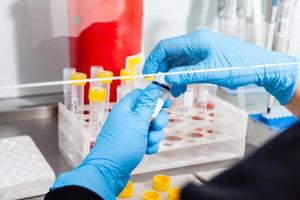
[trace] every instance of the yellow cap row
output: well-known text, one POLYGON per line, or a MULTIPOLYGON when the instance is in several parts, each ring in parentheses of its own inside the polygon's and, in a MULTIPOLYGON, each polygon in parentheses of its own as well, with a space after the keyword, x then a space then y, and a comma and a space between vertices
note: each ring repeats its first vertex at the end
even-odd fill
MULTIPOLYGON (((152 188, 157 191, 151 191, 151 190, 143 192, 143 200, 160 200, 160 193, 158 192, 164 192, 168 191, 168 200, 179 200, 180 198, 181 189, 179 188, 173 188, 169 189, 170 187, 171 182, 170 177, 166 175, 161 174, 153 177, 152 184, 152 188)), ((124 189, 120 194, 119 197, 122 198, 130 198, 133 194, 133 182, 131 181, 129 181, 124 189)))
MULTIPOLYGON (((97 78, 112 78, 114 76, 112 71, 104 70, 103 71, 99 71, 97 75, 97 78)), ((101 83, 106 84, 110 84, 112 83, 112 79, 107 79, 109 80, 98 81, 101 83)))
MULTIPOLYGON (((70 80, 74 81, 78 81, 79 82, 72 83, 73 85, 80 86, 84 86, 86 83, 87 75, 84 73, 76 72, 72 74, 71 75, 70 80), (81 79, 82 81, 81 83, 80 81, 81 79)), ((109 78, 112 78, 114 76, 112 71, 105 70, 99 71, 97 75, 97 78, 107 78, 107 80, 98 81, 101 83, 106 84, 110 84, 112 83, 112 79, 109 78)), ((134 70, 126 69, 121 69, 120 72, 120 76, 123 77, 132 76, 136 75, 135 71, 134 70)), ((135 79, 133 77, 129 77, 125 79, 124 80, 130 81, 135 79)))
POLYGON ((72 85, 80 86, 84 86, 86 83, 87 75, 84 73, 74 72, 76 73, 72 73, 70 77, 70 80, 75 81, 79 81, 77 82, 72 83, 72 85), (83 82, 80 82, 81 81, 83 82))
MULTIPOLYGON (((72 74, 71 75, 70 80, 75 81, 83 80, 81 81, 83 82, 78 82, 72 83, 73 85, 80 86, 84 86, 86 84, 87 76, 85 73, 76 72, 72 74)), ((105 70, 98 72, 98 73, 97 77, 100 78, 112 78, 113 76, 113 72, 106 70, 105 70)), ((105 84, 109 84, 113 81, 111 80, 104 80, 102 81, 98 81, 101 83, 105 84)))
POLYGON ((88 95, 89 101, 98 102, 105 102, 106 100, 106 93, 107 93, 105 89, 103 88, 102 88, 93 87, 89 88, 89 97, 88 95))
MULTIPOLYGON (((148 190, 143 193, 143 200, 161 200, 160 193, 156 191, 154 191, 148 190)), ((166 199, 171 200, 180 200, 181 189, 179 188, 171 188, 168 192, 168 198, 166 199)))

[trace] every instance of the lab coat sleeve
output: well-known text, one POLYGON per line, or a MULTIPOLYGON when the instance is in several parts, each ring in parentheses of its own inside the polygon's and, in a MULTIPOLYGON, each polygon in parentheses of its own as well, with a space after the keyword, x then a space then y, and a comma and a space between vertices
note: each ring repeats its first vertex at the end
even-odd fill
POLYGON ((85 188, 78 186, 67 186, 65 187, 59 188, 48 192, 44 200, 103 200, 102 198, 95 193, 85 188))
POLYGON ((287 199, 292 200, 300 200, 300 125, 299 123, 294 126, 263 146, 263 147, 235 166, 209 182, 203 186, 190 184, 185 187, 182 192, 182 200, 236 200, 263 200, 270 199, 283 200, 287 199))

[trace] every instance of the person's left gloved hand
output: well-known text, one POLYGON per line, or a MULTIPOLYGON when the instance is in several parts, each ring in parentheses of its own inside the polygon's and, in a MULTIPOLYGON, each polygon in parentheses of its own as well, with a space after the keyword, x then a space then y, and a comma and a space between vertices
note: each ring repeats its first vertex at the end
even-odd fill
MULTIPOLYGON (((129 179, 131 173, 140 162, 145 153, 150 154, 156 153, 159 147, 159 143, 163 138, 163 134, 162 130, 168 122, 168 116, 166 112, 162 110, 156 118, 151 122, 151 116, 155 108, 157 100, 159 96, 159 89, 154 85, 150 85, 144 90, 135 90, 128 95, 123 99, 113 108, 100 132, 95 144, 91 151, 84 161, 77 167, 73 171, 65 173, 59 176, 50 190, 66 186, 74 185, 84 187, 96 193, 103 198, 108 200, 113 199, 122 191, 129 179)), ((170 106, 170 102, 166 101, 164 107, 170 106)))

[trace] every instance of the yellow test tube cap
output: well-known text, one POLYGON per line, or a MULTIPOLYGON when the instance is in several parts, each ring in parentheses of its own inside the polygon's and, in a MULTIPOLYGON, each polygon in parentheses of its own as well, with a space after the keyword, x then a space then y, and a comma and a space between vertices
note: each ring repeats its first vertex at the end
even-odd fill
POLYGON ((181 192, 181 188, 177 188, 178 187, 174 188, 171 188, 168 192, 168 200, 180 200, 181 192))
POLYGON ((144 79, 148 81, 153 81, 154 80, 154 76, 145 76, 144 79))
POLYGON ((123 190, 119 195, 119 198, 128 198, 132 197, 133 193, 133 187, 134 185, 132 181, 128 181, 127 185, 126 186, 123 190))
POLYGON ((70 77, 70 80, 74 81, 77 80, 75 81, 79 80, 83 80, 83 82, 80 82, 72 83, 72 85, 80 86, 84 86, 86 83, 87 75, 84 73, 74 72, 76 73, 72 73, 70 77))
POLYGON ((141 55, 140 54, 138 55, 130 56, 126 58, 126 68, 131 70, 135 71, 138 69, 135 67, 141 65, 142 61, 141 55))
POLYGON ((155 191, 152 191, 148 190, 150 191, 145 191, 143 194, 143 200, 160 200, 160 195, 159 193, 155 191))
MULTIPOLYGON (((101 70, 103 71, 99 71, 97 75, 97 78, 112 78, 114 76, 112 71, 106 70, 101 70)), ((111 84, 112 82, 112 80, 102 80, 104 81, 99 81, 100 83, 107 84, 111 84)))
MULTIPOLYGON (((133 70, 127 69, 121 69, 120 71, 120 75, 121 77, 128 76, 135 76, 136 74, 137 73, 133 70)), ((126 78, 124 79, 121 80, 131 81, 135 79, 134 78, 126 78)))
POLYGON ((152 185, 153 189, 158 190, 156 191, 164 192, 168 190, 170 186, 171 181, 169 176, 161 174, 159 175, 157 175, 153 177, 152 185))
POLYGON ((100 88, 92 87, 93 88, 89 88, 89 96, 88 96, 90 101, 99 102, 105 102, 106 100, 106 90, 104 88, 100 88))

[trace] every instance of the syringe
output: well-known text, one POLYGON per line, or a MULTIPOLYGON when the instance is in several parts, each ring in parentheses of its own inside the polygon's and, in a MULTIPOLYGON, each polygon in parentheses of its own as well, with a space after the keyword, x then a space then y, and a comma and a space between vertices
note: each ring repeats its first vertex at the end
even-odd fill
MULTIPOLYGON (((71 85, 69 84, 65 84, 63 85, 64 99, 64 103, 67 109, 71 110, 72 103, 71 98, 71 85)), ((72 73, 75 73, 75 69, 73 68, 64 68, 63 71, 63 80, 65 81, 69 81, 72 73)))
POLYGON ((101 88, 93 87, 89 89, 89 115, 90 113, 89 121, 89 125, 90 135, 93 141, 94 140, 95 140, 100 129, 102 125, 103 120, 105 117, 105 110, 106 102, 105 104, 106 98, 106 90, 103 88, 101 88))
POLYGON ((70 80, 76 81, 81 80, 83 81, 81 82, 72 83, 71 90, 72 109, 72 110, 76 116, 77 115, 79 119, 83 120, 84 104, 84 87, 86 83, 87 75, 83 73, 80 73, 76 72, 72 74, 70 80))
MULTIPOLYGON (((109 111, 110 107, 110 86, 112 82, 112 80, 102 80, 104 81, 99 81, 99 87, 104 88, 106 92, 106 99, 105 97, 106 101, 106 111, 109 111)), ((112 78, 114 76, 112 71, 104 70, 100 71, 99 71, 97 75, 97 78, 112 78)))
MULTIPOLYGON (((117 99, 118 101, 122 99, 125 96, 131 91, 133 90, 134 86, 134 78, 125 78, 121 80, 121 83, 117 90, 117 99)), ((136 75, 135 71, 127 69, 121 69, 120 74, 121 77, 132 76, 136 75)))

